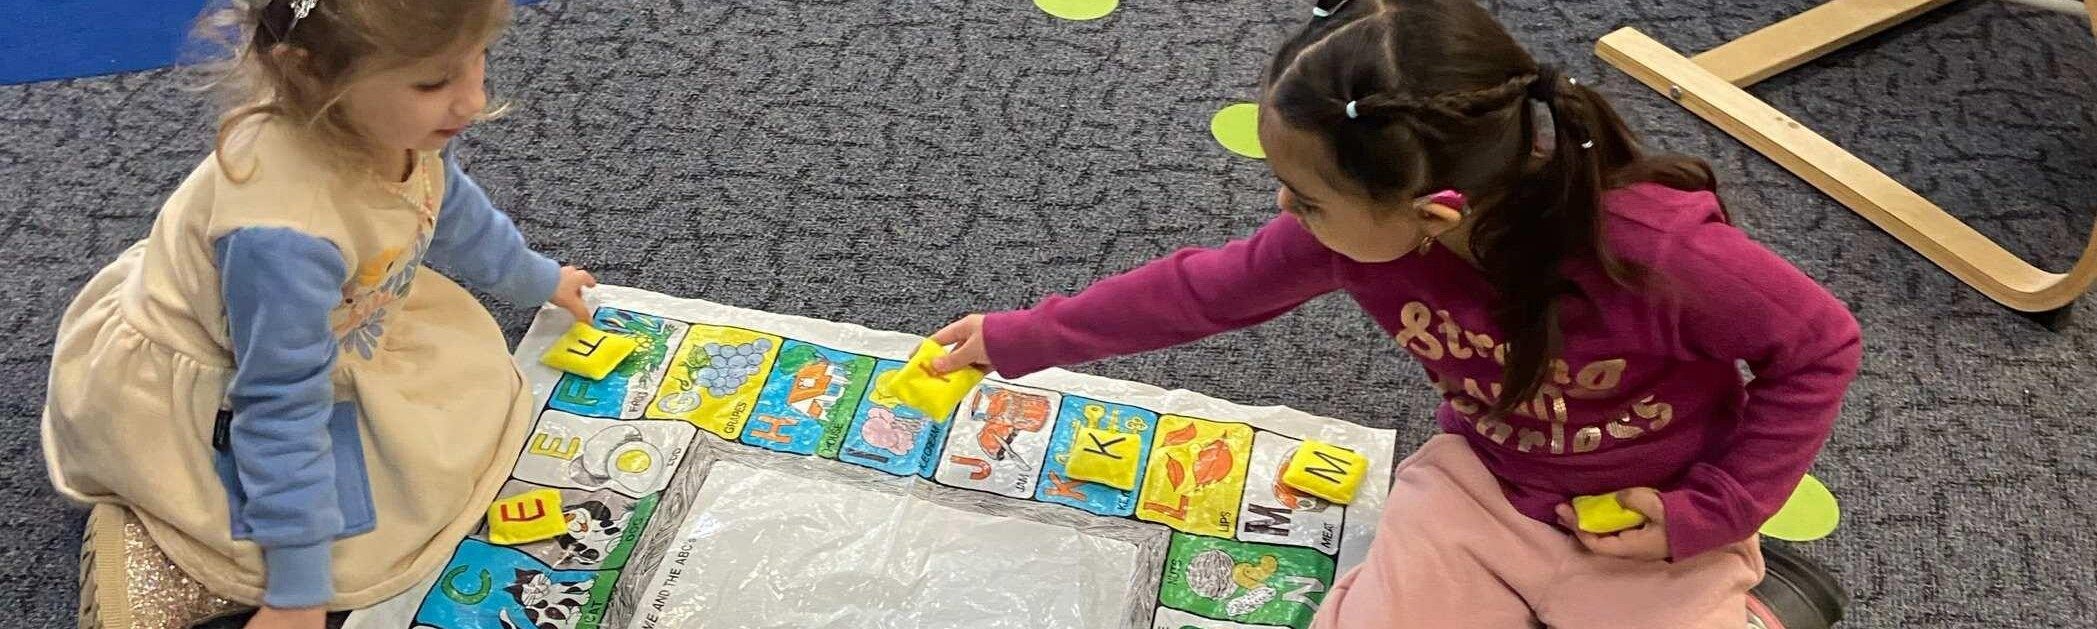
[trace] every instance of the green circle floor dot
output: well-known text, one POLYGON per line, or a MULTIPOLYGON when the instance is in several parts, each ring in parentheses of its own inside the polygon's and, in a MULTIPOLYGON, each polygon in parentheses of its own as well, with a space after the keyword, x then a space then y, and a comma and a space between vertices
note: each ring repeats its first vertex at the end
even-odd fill
POLYGON ((1211 131, 1216 140, 1227 149, 1234 153, 1257 159, 1263 159, 1267 156, 1260 144, 1257 133, 1257 124, 1259 112, 1257 105, 1250 103, 1238 103, 1224 108, 1216 113, 1211 120, 1211 131))
POLYGON ((1118 7, 1119 0, 1034 0, 1037 7, 1055 17, 1071 20, 1092 20, 1106 16, 1118 7))
POLYGON ((1782 508, 1760 529, 1764 535, 1792 542, 1805 542, 1824 538, 1836 529, 1840 519, 1839 505, 1835 497, 1822 482, 1812 476, 1806 475, 1782 508))

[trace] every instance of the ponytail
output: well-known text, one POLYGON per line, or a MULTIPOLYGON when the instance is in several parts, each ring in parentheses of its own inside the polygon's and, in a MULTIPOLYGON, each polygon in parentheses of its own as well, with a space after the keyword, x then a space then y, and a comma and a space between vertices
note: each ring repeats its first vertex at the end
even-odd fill
POLYGON ((1576 290, 1563 273, 1564 261, 1583 255, 1607 256, 1606 249, 1597 246, 1601 225, 1602 157, 1624 149, 1609 138, 1596 136, 1592 91, 1568 81, 1547 67, 1532 78, 1524 95, 1533 104, 1524 108, 1520 121, 1526 137, 1547 138, 1548 145, 1534 147, 1543 157, 1533 172, 1511 169, 1517 178, 1502 201, 1478 216, 1470 239, 1483 274, 1497 292, 1490 314, 1505 338, 1503 389, 1492 402, 1490 413, 1498 418, 1536 398, 1545 385, 1550 360, 1561 352, 1562 340, 1557 319, 1559 298, 1576 290))

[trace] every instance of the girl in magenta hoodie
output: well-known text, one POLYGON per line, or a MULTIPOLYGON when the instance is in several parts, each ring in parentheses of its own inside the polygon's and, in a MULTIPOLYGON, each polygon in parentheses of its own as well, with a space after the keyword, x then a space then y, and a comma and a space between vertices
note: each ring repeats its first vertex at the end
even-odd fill
POLYGON ((937 368, 978 364, 1013 377, 1052 367, 1170 346, 1264 322, 1326 292, 1345 291, 1425 367, 1444 399, 1437 416, 1443 432, 1399 465, 1384 520, 1366 562, 1340 579, 1317 614, 1320 627, 1742 627, 1747 594, 1763 572, 1754 532, 1784 503, 1824 443, 1861 356, 1860 332, 1846 308, 1819 285, 1728 223, 1707 164, 1691 158, 1647 154, 1601 95, 1533 60, 1487 12, 1469 0, 1320 0, 1307 27, 1283 44, 1263 77, 1259 135, 1279 184, 1280 214, 1250 237, 1216 248, 1183 250, 1068 297, 1050 297, 1030 309, 966 317, 933 337, 957 348, 937 368), (1642 527, 1600 536, 1578 532, 1569 498, 1610 492, 1649 520, 1642 527))

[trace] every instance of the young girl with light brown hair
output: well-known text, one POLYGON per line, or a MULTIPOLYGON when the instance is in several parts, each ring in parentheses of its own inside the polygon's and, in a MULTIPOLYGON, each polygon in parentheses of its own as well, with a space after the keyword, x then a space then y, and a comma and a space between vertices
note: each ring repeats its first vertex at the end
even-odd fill
POLYGON ((550 302, 584 317, 580 291, 594 279, 534 252, 512 223, 442 150, 486 111, 485 50, 507 25, 510 0, 239 0, 204 22, 236 42, 223 85, 232 102, 212 152, 166 200, 149 234, 91 279, 65 313, 55 349, 42 437, 51 477, 62 494, 95 504, 83 545, 83 627, 177 627, 259 605, 249 627, 319 628, 326 610, 362 607, 398 594, 438 569, 501 485, 528 428, 530 395, 495 321, 460 283, 524 306, 550 302))

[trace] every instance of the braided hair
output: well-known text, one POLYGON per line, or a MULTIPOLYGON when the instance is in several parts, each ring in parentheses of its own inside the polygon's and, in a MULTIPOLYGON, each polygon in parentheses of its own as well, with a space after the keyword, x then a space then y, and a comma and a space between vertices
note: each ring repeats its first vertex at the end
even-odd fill
POLYGON ((1504 335, 1503 386, 1491 402, 1491 416, 1501 417, 1543 394, 1557 395, 1549 370, 1562 345, 1557 318, 1560 299, 1578 290, 1562 271, 1568 262, 1590 259, 1618 284, 1637 286, 1648 282, 1644 269, 1614 257, 1604 242, 1601 196, 1606 189, 1646 180, 1689 191, 1715 188, 1709 165, 1690 157, 1644 155, 1633 133, 1599 94, 1536 62, 1484 9, 1470 0, 1319 0, 1311 23, 1282 44, 1262 78, 1265 107, 1283 123, 1320 136, 1330 144, 1338 171, 1378 201, 1410 199, 1442 188, 1463 191, 1473 204, 1470 251, 1494 292, 1491 314, 1504 335))

